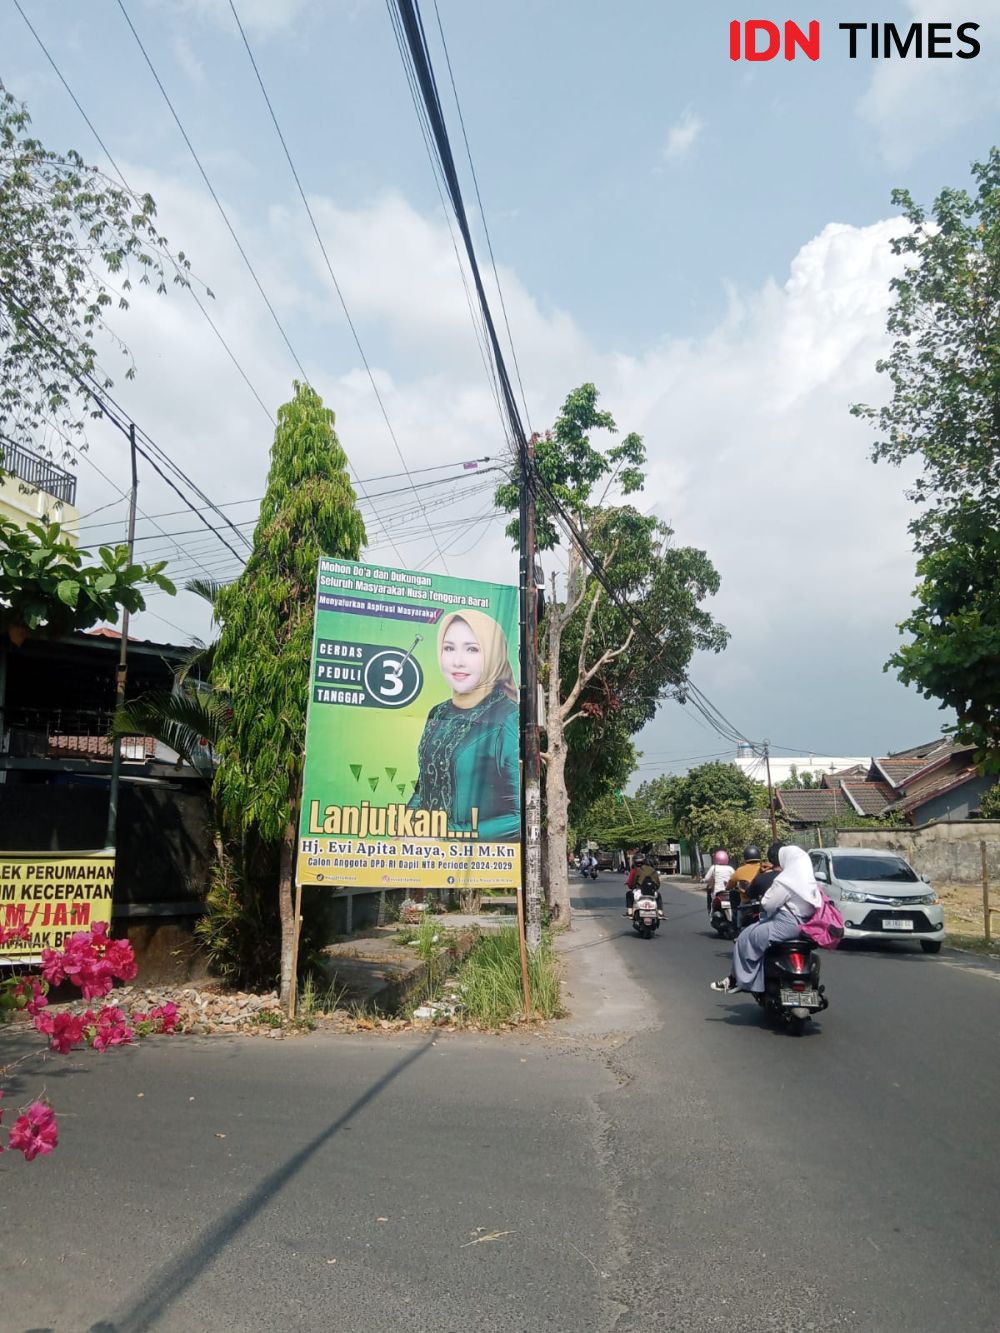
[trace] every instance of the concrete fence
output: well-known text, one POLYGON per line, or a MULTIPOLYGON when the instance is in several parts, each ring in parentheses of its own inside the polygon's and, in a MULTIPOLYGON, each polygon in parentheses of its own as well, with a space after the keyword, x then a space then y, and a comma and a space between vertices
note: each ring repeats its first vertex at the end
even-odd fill
POLYGON ((921 873, 926 874, 935 884, 979 885, 982 877, 981 841, 986 843, 988 876, 994 888, 1000 888, 1000 820, 964 820, 960 821, 936 821, 923 826, 886 830, 840 829, 834 837, 839 847, 867 847, 899 852, 921 873))

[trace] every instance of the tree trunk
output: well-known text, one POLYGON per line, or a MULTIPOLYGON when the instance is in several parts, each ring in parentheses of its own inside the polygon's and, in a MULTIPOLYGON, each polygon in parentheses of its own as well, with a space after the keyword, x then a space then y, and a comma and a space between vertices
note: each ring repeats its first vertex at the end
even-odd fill
MULTIPOLYGON (((546 744, 544 770, 546 813, 545 842, 546 898, 554 925, 565 928, 570 925, 569 885, 566 841, 568 828, 568 798, 565 782, 566 753, 563 720, 560 663, 563 614, 555 594, 555 581, 553 576, 553 595, 548 627, 547 657, 546 744)), ((571 567, 569 583, 571 594, 575 586, 574 571, 571 567)))
POLYGON ((568 797, 565 784, 566 751, 560 722, 553 728, 550 720, 547 763, 545 772, 547 804, 546 848, 548 871, 548 899, 554 925, 564 928, 569 926, 571 917, 567 852, 568 812, 568 797), (558 742, 554 740, 554 731, 558 733, 558 742))
POLYGON ((295 944, 295 935, 297 924, 295 920, 293 875, 297 836, 296 824, 290 820, 286 826, 281 845, 278 894, 281 930, 280 983, 279 1001, 282 1011, 287 1013, 295 979, 293 975, 295 944))

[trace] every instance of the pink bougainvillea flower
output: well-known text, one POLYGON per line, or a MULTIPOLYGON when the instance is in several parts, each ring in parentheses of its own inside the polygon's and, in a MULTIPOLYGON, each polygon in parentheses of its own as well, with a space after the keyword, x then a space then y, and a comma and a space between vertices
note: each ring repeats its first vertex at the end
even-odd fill
POLYGON ((157 1031, 162 1034, 168 1034, 173 1032, 177 1025, 178 1017, 176 1004, 171 1001, 164 1005, 153 1009, 149 1015, 150 1019, 158 1020, 157 1031))
POLYGON ((8 1143, 10 1149, 23 1152, 25 1159, 31 1162, 37 1155, 48 1155, 57 1146, 58 1132, 54 1113, 46 1103, 36 1101, 29 1106, 26 1113, 19 1116, 10 1132, 8 1143))
POLYGON ((135 1033, 122 1010, 112 1007, 104 1007, 97 1016, 96 1029, 92 1043, 95 1049, 103 1051, 111 1047, 131 1043, 134 1039, 135 1033))
POLYGON ((66 973, 63 967, 63 953, 49 948, 44 948, 42 952, 42 976, 52 985, 60 985, 65 978, 66 973))
POLYGON ((23 924, 19 924, 12 926, 6 926, 0 925, 0 945, 21 941, 27 941, 30 937, 30 933, 27 926, 23 924))
MULTIPOLYGON (((80 1016, 65 1012, 60 1012, 52 1017, 50 1024, 45 1030, 50 1036, 50 1048, 61 1054, 68 1054, 74 1047, 84 1042, 84 1025, 80 1016)), ((38 1027, 38 1018, 35 1025, 38 1027)))
MULTIPOLYGON (((25 977, 18 981, 13 990, 13 995, 17 1001, 24 1001, 23 1006, 33 1017, 49 1004, 44 992, 43 985, 36 977, 25 977)), ((22 1007, 19 1003, 18 1007, 22 1007)))

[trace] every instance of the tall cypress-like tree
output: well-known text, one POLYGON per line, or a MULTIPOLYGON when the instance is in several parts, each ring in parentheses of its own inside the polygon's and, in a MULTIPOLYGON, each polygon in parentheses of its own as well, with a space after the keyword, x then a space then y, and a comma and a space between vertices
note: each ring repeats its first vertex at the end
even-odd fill
POLYGON ((294 398, 279 409, 267 486, 254 536, 253 551, 240 578, 220 592, 215 608, 221 631, 213 662, 213 677, 231 700, 232 717, 220 741, 216 789, 224 816, 233 824, 281 847, 278 893, 281 928, 280 1000, 286 1005, 291 992, 294 937, 293 875, 305 737, 317 562, 321 554, 356 560, 367 537, 347 471, 347 459, 334 431, 334 416, 311 387, 295 382, 294 398))

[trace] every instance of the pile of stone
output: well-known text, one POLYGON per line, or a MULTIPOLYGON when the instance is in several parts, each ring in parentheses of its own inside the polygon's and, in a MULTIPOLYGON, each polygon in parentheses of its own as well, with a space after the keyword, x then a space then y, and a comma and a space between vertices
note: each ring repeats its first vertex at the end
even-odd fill
POLYGON ((146 988, 137 985, 115 988, 101 1003, 118 1007, 127 1014, 144 1013, 171 1002, 176 1005, 178 1017, 177 1030, 201 1035, 237 1031, 263 1035, 281 1035, 285 1025, 285 1017, 280 1010, 277 991, 264 994, 188 986, 161 986, 146 988))

